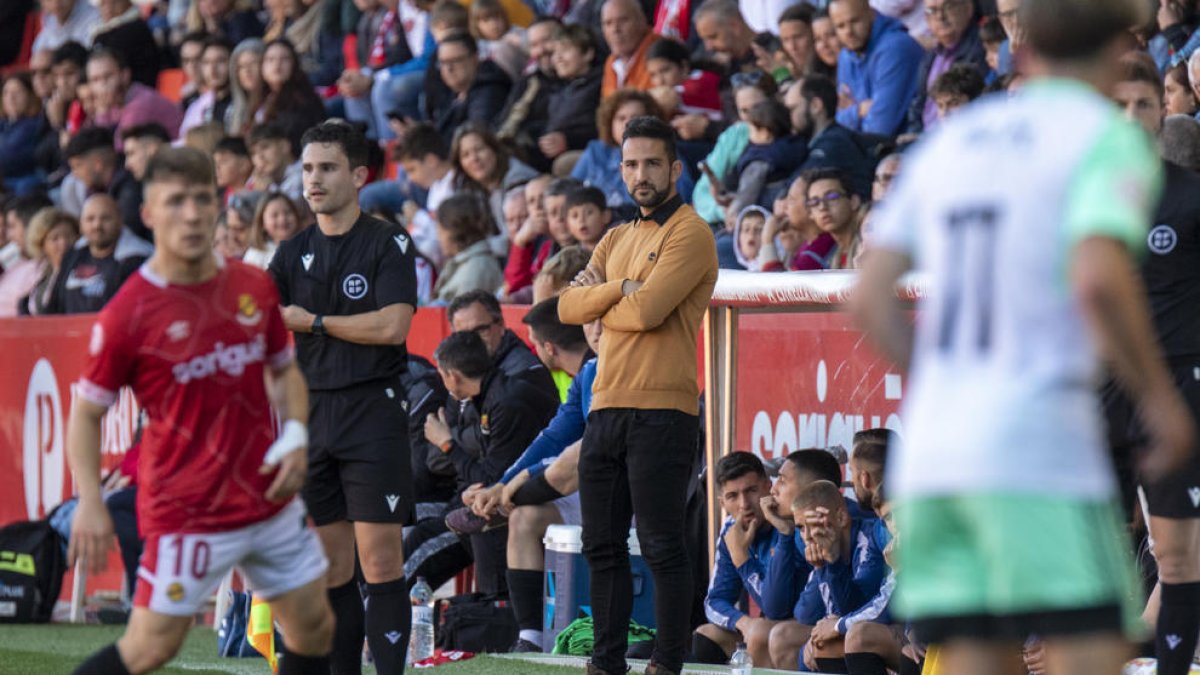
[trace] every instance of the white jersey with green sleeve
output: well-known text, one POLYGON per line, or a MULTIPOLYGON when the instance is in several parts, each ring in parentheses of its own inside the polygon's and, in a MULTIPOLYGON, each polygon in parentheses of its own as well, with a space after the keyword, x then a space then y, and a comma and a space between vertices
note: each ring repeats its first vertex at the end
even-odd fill
POLYGON ((898 183, 878 212, 870 247, 904 253, 928 276, 928 295, 919 303, 912 372, 902 409, 906 437, 888 471, 892 496, 907 498, 985 492, 1052 493, 1090 498, 1108 497, 1114 489, 1097 394, 1098 356, 1070 287, 1069 268, 1076 244, 1095 236, 1117 239, 1139 255, 1161 187, 1160 164, 1147 133, 1122 117, 1116 107, 1089 87, 1067 80, 1033 81, 1014 98, 987 98, 960 112, 931 134, 905 163, 898 183))

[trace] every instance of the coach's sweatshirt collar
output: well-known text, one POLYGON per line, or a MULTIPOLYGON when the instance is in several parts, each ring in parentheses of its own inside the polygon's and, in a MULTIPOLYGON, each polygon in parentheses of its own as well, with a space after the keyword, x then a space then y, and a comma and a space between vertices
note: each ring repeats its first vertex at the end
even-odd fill
POLYGON ((677 194, 675 196, 660 205, 648 215, 643 215, 639 212, 634 221, 636 225, 644 221, 653 221, 660 226, 664 225, 684 203, 682 197, 677 194))

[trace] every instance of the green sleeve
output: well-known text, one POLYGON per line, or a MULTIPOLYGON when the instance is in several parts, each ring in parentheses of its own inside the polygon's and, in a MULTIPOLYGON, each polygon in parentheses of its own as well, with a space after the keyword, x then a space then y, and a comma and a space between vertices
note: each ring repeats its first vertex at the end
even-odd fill
POLYGON ((1101 133, 1089 152, 1085 155, 1068 191, 1065 202, 1066 233, 1071 247, 1090 237, 1097 236, 1115 239, 1122 242, 1134 253, 1140 255, 1144 250, 1147 230, 1161 195, 1163 181, 1161 163, 1149 137, 1142 128, 1114 114, 1113 119, 1101 133))

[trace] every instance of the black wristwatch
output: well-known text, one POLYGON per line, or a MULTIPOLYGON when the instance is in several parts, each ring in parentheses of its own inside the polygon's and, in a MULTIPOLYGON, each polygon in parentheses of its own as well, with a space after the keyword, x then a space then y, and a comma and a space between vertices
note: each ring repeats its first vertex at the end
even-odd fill
POLYGON ((315 315, 310 329, 312 334, 318 336, 325 336, 326 332, 323 321, 323 315, 315 315))

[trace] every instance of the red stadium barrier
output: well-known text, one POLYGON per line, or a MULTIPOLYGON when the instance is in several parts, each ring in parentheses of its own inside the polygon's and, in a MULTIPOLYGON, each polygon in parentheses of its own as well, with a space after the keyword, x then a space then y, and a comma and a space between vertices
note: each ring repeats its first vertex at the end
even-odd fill
MULTIPOLYGON (((837 308, 854 281, 848 273, 764 274, 723 272, 701 338, 701 381, 716 384, 706 388, 709 461, 733 450, 751 450, 768 459, 806 446, 844 445, 848 450, 854 431, 875 426, 900 427, 896 414, 903 385, 900 375, 866 346, 861 335, 837 308)), ((72 386, 84 368, 92 316, 0 320, 0 352, 3 356, 5 385, 0 392, 0 524, 41 517, 73 492, 65 455, 65 436, 72 386)), ((136 420, 136 403, 126 391, 105 420, 103 439, 103 466, 114 467, 130 441, 136 420)), ((443 309, 423 308, 416 315, 409 337, 410 350, 428 357, 449 331, 443 309)), ((120 561, 114 556, 108 573, 88 580, 89 591, 120 588, 120 561)), ((524 307, 505 307, 508 326, 525 338, 524 307)), ((713 513, 709 523, 720 524, 717 501, 711 498, 713 513)), ((920 290, 910 284, 901 294, 912 299, 920 290)))

